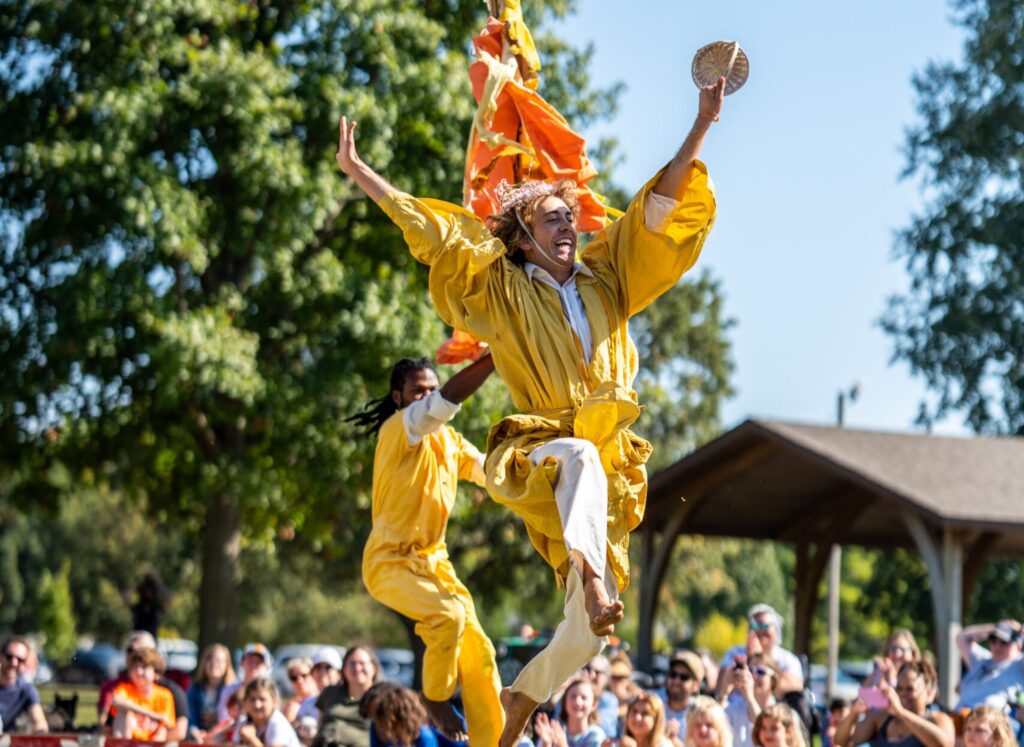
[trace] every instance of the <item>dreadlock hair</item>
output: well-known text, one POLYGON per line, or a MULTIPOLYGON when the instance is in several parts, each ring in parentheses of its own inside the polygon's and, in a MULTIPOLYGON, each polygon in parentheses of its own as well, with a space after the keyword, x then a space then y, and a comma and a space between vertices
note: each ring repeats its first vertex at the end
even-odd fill
POLYGON ((427 357, 421 357, 417 359, 403 358, 396 363, 392 369, 390 379, 390 388, 385 396, 367 402, 362 411, 346 418, 345 422, 352 422, 359 428, 363 429, 360 435, 369 436, 376 436, 380 428, 387 419, 399 409, 399 405, 395 402, 391 395, 395 390, 401 392, 410 373, 428 369, 436 373, 436 370, 427 357))
MULTIPOLYGON (((552 185, 553 189, 550 193, 539 193, 519 205, 489 216, 485 222, 491 233, 503 243, 507 250, 508 259, 521 267, 526 261, 520 245, 529 241, 529 236, 523 226, 529 227, 531 231, 535 211, 539 202, 549 196, 559 197, 569 208, 575 222, 579 218, 580 210, 577 194, 577 183, 571 180, 563 180, 552 185)), ((524 182, 520 182, 516 187, 521 187, 524 182)))

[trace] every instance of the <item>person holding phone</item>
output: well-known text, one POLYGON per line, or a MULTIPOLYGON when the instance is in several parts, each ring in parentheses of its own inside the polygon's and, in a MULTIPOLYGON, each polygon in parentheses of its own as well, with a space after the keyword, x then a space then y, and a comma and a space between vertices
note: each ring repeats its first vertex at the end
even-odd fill
POLYGON ((899 671, 895 688, 884 683, 879 686, 887 701, 886 708, 873 710, 860 698, 854 703, 849 713, 837 727, 834 740, 837 747, 848 747, 868 743, 873 747, 954 747, 955 729, 952 719, 942 711, 929 711, 928 706, 935 698, 938 677, 931 664, 924 660, 904 663, 899 671))
POLYGON ((754 723, 760 713, 766 708, 776 703, 774 694, 779 682, 779 672, 774 662, 764 654, 756 654, 750 657, 749 663, 743 663, 738 660, 733 669, 732 690, 740 693, 741 698, 728 698, 726 708, 726 712, 734 737, 734 747, 754 747, 754 723))
POLYGON ((735 692, 731 697, 738 699, 742 696, 732 688, 736 661, 744 661, 755 654, 764 653, 774 661, 779 673, 779 682, 776 695, 780 696, 787 692, 802 691, 804 684, 803 669, 799 658, 781 645, 783 626, 782 618, 774 608, 767 604, 762 603, 752 606, 748 612, 748 637, 746 645, 739 645, 728 650, 722 659, 718 687, 719 697, 724 697, 731 691, 735 692))

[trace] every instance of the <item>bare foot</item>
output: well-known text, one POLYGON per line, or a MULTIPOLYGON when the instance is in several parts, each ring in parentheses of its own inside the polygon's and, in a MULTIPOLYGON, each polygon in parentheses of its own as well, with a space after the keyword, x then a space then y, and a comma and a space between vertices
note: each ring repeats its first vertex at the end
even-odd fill
POLYGON ((623 604, 618 599, 614 602, 610 601, 603 583, 598 577, 593 576, 584 581, 585 604, 590 620, 590 627, 593 634, 599 638, 611 634, 614 630, 614 625, 623 619, 623 604))
POLYGON ((522 693, 514 693, 507 687, 500 691, 500 701, 505 711, 506 719, 504 727, 499 740, 499 747, 514 747, 522 734, 532 714, 539 704, 522 693))
POLYGON ((421 694, 421 699, 430 719, 442 734, 452 741, 466 741, 468 738, 462 722, 449 700, 441 701, 432 701, 421 694))

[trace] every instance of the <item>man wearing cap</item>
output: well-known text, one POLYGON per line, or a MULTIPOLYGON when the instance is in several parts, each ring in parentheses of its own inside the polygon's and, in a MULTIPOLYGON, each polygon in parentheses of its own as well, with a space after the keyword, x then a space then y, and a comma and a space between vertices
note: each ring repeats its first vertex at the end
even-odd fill
MULTIPOLYGON (((746 645, 735 646, 727 651, 721 662, 721 673, 717 682, 719 695, 729 691, 733 682, 732 674, 737 665, 741 668, 745 667, 748 656, 758 653, 764 653, 774 661, 779 672, 778 693, 801 691, 804 686, 803 668, 800 659, 793 653, 780 645, 783 627, 782 618, 774 608, 767 604, 761 603, 755 605, 748 610, 748 639, 746 645)), ((739 693, 734 691, 733 697, 742 697, 739 693)))
POLYGON ((687 649, 674 652, 670 659, 664 687, 654 691, 661 699, 665 705, 666 728, 674 736, 684 737, 686 732, 686 714, 692 698, 700 693, 701 684, 705 674, 703 662, 697 654, 687 649))
POLYGON ((217 721, 221 722, 230 719, 227 703, 235 692, 259 677, 268 676, 272 662, 272 658, 269 651, 263 643, 250 643, 244 649, 240 664, 242 677, 234 683, 223 687, 217 706, 217 721))
POLYGON ((986 705, 1006 712, 1024 690, 1024 661, 1021 657, 1022 632, 1020 623, 1013 620, 1004 620, 997 623, 978 624, 964 628, 957 637, 957 644, 964 662, 970 668, 961 681, 959 701, 956 710, 986 705), (980 645, 979 641, 987 641, 989 648, 985 649, 980 645))

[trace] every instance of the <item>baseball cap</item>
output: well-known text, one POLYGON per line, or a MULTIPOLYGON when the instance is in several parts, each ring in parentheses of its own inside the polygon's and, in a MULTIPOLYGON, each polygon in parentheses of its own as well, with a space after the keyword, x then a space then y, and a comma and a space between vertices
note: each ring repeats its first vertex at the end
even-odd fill
POLYGON ((316 651, 312 659, 313 666, 322 665, 326 665, 339 671, 342 667, 341 657, 338 651, 334 648, 325 646, 316 651))
POLYGON ((266 646, 261 643, 249 643, 244 648, 242 657, 243 659, 247 656, 252 655, 260 656, 269 667, 272 663, 272 657, 266 646))
POLYGON ((698 681, 703 681, 705 674, 705 669, 701 658, 694 652, 687 650, 680 650, 672 654, 669 661, 669 667, 675 664, 680 663, 687 667, 698 681))
POLYGON ((1009 623, 999 622, 989 634, 989 638, 994 638, 1006 643, 1013 643, 1018 641, 1018 631, 1013 628, 1009 623))

